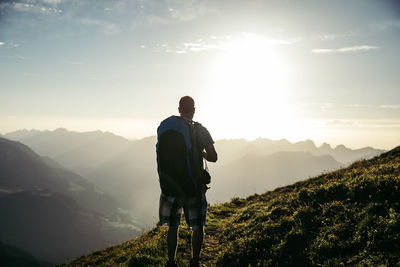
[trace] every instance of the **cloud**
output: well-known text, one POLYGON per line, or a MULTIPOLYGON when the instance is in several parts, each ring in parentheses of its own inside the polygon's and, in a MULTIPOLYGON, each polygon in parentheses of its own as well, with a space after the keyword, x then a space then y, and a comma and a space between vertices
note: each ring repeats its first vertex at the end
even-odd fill
POLYGON ((134 16, 133 16, 130 24, 132 29, 136 29, 145 25, 163 25, 181 23, 192 21, 217 11, 217 5, 216 1, 208 0, 163 0, 129 1, 124 0, 120 1, 116 1, 114 5, 119 7, 113 9, 118 9, 123 12, 123 10, 130 10, 134 9, 140 11, 134 16), (131 9, 121 8, 131 6, 131 9), (136 5, 133 8, 132 5, 136 5))
POLYGON ((166 43, 158 44, 157 43, 155 51, 158 52, 184 54, 192 52, 200 52, 213 49, 222 49, 223 45, 220 41, 216 41, 215 37, 211 37, 206 40, 205 41, 202 37, 196 40, 176 45, 170 45, 166 43))
POLYGON ((49 6, 45 4, 47 4, 55 1, 44 1, 40 4, 34 4, 33 5, 31 1, 28 1, 24 2, 19 2, 5 3, 0 6, 0 10, 3 10, 9 8, 19 12, 30 12, 46 14, 55 14, 62 13, 62 10, 54 7, 47 7, 49 6))
POLYGON ((383 109, 400 109, 400 105, 380 105, 379 107, 383 109))
POLYGON ((331 41, 342 38, 350 37, 356 34, 355 32, 350 32, 346 33, 341 33, 331 34, 333 33, 328 34, 318 35, 313 38, 315 38, 322 41, 331 41))
POLYGON ((62 2, 62 0, 41 0, 44 2, 50 4, 58 4, 62 2))
POLYGON ((377 46, 373 46, 363 45, 362 46, 358 46, 348 47, 341 48, 340 47, 339 52, 351 52, 364 51, 375 50, 381 48, 377 46))
POLYGON ((89 18, 82 18, 76 21, 79 23, 85 26, 92 26, 99 27, 103 29, 105 33, 111 34, 116 33, 120 31, 120 29, 117 24, 116 24, 101 20, 89 18))
POLYGON ((398 119, 334 119, 332 120, 324 120, 325 123, 321 123, 326 125, 326 127, 331 128, 338 128, 369 129, 369 130, 376 129, 400 129, 400 120, 398 119))
POLYGON ((0 41, 0 48, 3 48, 1 47, 8 49, 14 49, 20 47, 20 44, 11 42, 6 42, 0 41))
POLYGON ((375 110, 382 109, 400 109, 400 104, 382 104, 378 105, 368 104, 361 104, 357 103, 347 104, 332 103, 326 102, 312 102, 308 103, 302 103, 303 107, 310 108, 327 110, 326 109, 340 108, 361 109, 377 109, 375 110))
POLYGON ((327 48, 328 49, 324 48, 320 49, 321 48, 313 49, 312 48, 311 52, 319 54, 338 53, 345 53, 354 52, 367 51, 380 49, 380 47, 376 46, 365 45, 361 45, 359 46, 355 46, 339 48, 335 49, 327 48))
POLYGON ((190 21, 216 11, 216 9, 211 7, 207 1, 189 0, 191 1, 185 0, 187 1, 171 1, 173 2, 169 8, 168 7, 168 12, 170 12, 172 18, 177 20, 184 21, 190 21))
POLYGON ((378 109, 400 109, 400 105, 388 104, 375 105, 361 104, 347 104, 349 105, 344 105, 345 107, 356 108, 361 108, 378 109))
POLYGON ((236 42, 244 41, 244 43, 249 42, 249 46, 251 47, 251 42, 254 41, 255 43, 269 46, 284 45, 290 45, 300 40, 298 38, 286 39, 277 39, 267 38, 253 34, 244 32, 240 34, 220 36, 212 36, 205 38, 198 38, 198 39, 174 45, 166 44, 168 43, 157 44, 155 50, 157 52, 175 53, 180 54, 193 53, 206 51, 213 50, 223 50, 231 48, 236 42))

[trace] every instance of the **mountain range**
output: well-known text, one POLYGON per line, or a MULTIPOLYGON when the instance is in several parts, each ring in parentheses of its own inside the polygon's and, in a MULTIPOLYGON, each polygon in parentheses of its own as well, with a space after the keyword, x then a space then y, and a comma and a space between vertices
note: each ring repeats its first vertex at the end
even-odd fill
MULTIPOLYGON (((80 133, 60 128, 53 131, 23 130, 5 134, 6 138, 17 140, 27 145, 47 160, 68 169, 81 175, 113 197, 119 205, 135 214, 148 227, 152 226, 157 220, 158 196, 160 192, 156 167, 155 153, 156 137, 152 137, 136 140, 131 140, 106 132, 97 131, 80 133)), ((311 176, 345 166, 356 160, 364 158, 370 158, 384 151, 368 147, 360 149, 349 149, 342 145, 332 148, 329 144, 324 144, 318 147, 310 140, 292 143, 284 139, 280 140, 273 140, 260 138, 252 141, 247 141, 243 139, 219 140, 214 144, 220 157, 216 164, 209 164, 212 177, 211 188, 208 192, 208 201, 212 203, 227 201, 233 197, 242 196, 271 189, 304 179, 311 176)))

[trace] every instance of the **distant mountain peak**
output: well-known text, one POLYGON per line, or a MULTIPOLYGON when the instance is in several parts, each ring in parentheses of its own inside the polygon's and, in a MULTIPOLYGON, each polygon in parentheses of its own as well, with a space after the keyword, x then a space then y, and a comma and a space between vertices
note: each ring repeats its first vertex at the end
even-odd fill
POLYGON ((338 145, 334 148, 337 150, 343 150, 347 149, 346 146, 345 146, 341 144, 339 145, 338 145))
POLYGON ((54 132, 60 133, 63 132, 63 133, 66 132, 70 132, 65 128, 60 127, 60 128, 55 129, 54 132))
POLYGON ((322 149, 332 149, 331 145, 325 142, 319 147, 322 149))

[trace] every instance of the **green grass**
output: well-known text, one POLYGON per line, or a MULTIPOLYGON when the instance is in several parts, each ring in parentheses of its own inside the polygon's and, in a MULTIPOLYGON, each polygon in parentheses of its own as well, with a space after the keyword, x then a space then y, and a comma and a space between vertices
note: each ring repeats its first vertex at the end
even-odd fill
MULTIPOLYGON (((202 263, 207 266, 334 266, 363 265, 400 266, 400 147, 370 160, 359 161, 347 168, 326 174, 258 195, 252 195, 245 199, 236 198, 227 203, 209 206, 204 247, 201 258, 202 263)), ((92 254, 78 258, 65 264, 67 266, 163 266, 166 262, 166 227, 157 227, 137 238, 92 254)), ((178 261, 182 266, 187 266, 190 258, 190 232, 184 223, 180 230, 178 261)))

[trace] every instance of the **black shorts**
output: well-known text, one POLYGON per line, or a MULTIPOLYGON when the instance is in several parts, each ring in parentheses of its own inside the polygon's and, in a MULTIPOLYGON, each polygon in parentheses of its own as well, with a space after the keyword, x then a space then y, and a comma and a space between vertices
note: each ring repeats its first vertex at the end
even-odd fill
POLYGON ((193 197, 185 199, 169 196, 162 193, 160 197, 159 213, 159 217, 161 225, 167 225, 172 227, 176 227, 180 225, 182 210, 184 211, 185 218, 187 223, 190 228, 196 230, 201 226, 205 226, 206 220, 207 203, 205 193, 201 193, 201 197, 193 197))

